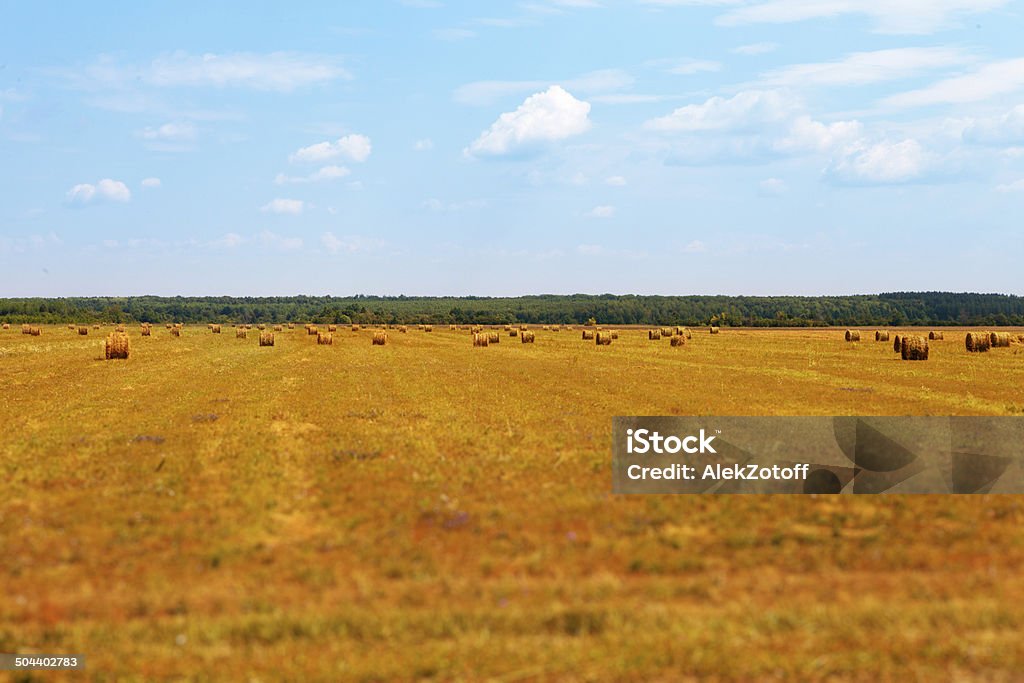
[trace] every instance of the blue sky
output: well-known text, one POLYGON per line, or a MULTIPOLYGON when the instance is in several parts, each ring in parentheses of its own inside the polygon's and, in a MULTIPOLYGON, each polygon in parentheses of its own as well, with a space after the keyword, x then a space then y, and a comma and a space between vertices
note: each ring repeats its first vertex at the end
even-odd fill
POLYGON ((518 2, 378 1, 304 4, 0 2, 0 296, 349 294, 510 295, 540 293, 831 294, 933 289, 1024 294, 1024 47, 1024 3, 1001 0, 533 0, 518 2))

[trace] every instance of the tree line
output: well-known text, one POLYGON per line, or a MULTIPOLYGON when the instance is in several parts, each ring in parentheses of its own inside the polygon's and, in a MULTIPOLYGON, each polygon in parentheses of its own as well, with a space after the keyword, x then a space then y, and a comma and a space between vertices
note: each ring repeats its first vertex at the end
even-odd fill
POLYGON ((900 292, 868 295, 802 297, 796 296, 677 296, 605 295, 543 295, 502 298, 480 297, 332 296, 240 297, 156 297, 0 298, 0 321, 14 323, 114 322, 253 323, 291 322, 381 324, 511 324, 584 324, 590 321, 612 325, 707 325, 761 327, 983 325, 987 326, 1024 325, 1024 297, 999 294, 933 292, 900 292))

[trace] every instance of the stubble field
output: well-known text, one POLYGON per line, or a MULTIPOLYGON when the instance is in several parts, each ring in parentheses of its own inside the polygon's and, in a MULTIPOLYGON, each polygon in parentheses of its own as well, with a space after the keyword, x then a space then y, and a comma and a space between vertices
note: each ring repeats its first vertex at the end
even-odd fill
POLYGON ((320 346, 301 327, 276 333, 275 347, 259 348, 256 329, 244 340, 191 326, 175 339, 161 325, 146 339, 132 325, 129 361, 100 361, 104 328, 83 337, 61 326, 44 326, 38 338, 5 329, 0 341, 0 652, 78 652, 88 657, 85 673, 38 675, 38 680, 693 680, 1020 681, 1024 673, 1024 500, 1017 496, 623 497, 611 495, 611 418, 616 415, 1024 415, 1024 346, 966 354, 962 331, 948 330, 926 362, 900 362, 888 342, 844 343, 841 330, 701 330, 681 349, 647 339, 645 329, 622 330, 610 347, 580 340, 580 331, 536 331, 536 344, 522 344, 502 330, 500 344, 474 349, 467 331, 391 331, 387 346, 371 346, 372 331, 338 328, 332 346, 320 346))

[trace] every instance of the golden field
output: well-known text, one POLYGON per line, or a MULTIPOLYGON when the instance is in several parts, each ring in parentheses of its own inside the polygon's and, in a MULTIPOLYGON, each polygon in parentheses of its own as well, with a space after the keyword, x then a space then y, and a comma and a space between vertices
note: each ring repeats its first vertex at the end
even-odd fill
POLYGON ((647 339, 646 329, 622 330, 611 346, 598 347, 575 331, 536 331, 533 346, 500 332, 500 344, 474 349, 469 331, 390 331, 387 346, 371 345, 374 330, 339 326, 328 347, 300 327, 275 333, 276 346, 259 348, 257 330, 238 340, 229 325, 217 336, 196 325, 175 339, 160 325, 145 339, 134 325, 128 361, 101 360, 106 327, 82 336, 64 326, 44 326, 37 338, 13 328, 0 333, 0 652, 82 653, 88 659, 85 673, 37 673, 25 680, 688 681, 810 680, 815 681, 1024 681, 1024 499, 1018 496, 674 496, 611 496, 611 417, 617 415, 1024 415, 1024 346, 966 354, 961 331, 948 329, 927 362, 900 362, 889 341, 843 342, 843 330, 694 330, 685 348, 647 339))

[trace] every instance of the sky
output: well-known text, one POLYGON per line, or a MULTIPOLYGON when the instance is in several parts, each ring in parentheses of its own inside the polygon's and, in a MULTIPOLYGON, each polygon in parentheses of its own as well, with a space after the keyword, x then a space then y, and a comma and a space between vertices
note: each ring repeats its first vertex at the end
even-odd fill
POLYGON ((810 295, 933 290, 1024 293, 1024 1, 998 0, 529 0, 519 1, 371 0, 339 3, 0 2, 0 297, 124 295, 513 295, 551 293, 810 295))

